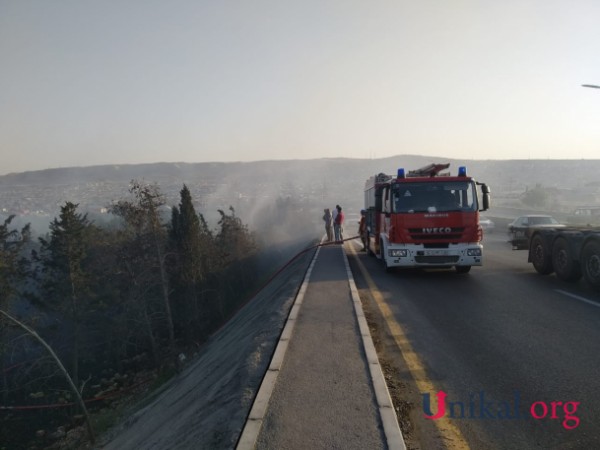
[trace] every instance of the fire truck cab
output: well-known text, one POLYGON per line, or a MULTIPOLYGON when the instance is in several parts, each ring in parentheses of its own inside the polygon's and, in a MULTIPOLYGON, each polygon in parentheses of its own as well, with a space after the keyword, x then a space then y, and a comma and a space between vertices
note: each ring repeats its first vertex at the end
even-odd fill
POLYGON ((448 168, 450 164, 432 164, 420 169, 406 173, 404 169, 399 169, 396 177, 381 173, 368 179, 365 186, 365 203, 369 253, 375 255, 383 261, 386 270, 396 267, 418 267, 427 268, 454 267, 458 273, 466 273, 474 266, 481 266, 483 261, 482 230, 479 224, 479 211, 488 210, 490 203, 490 188, 485 184, 477 182, 467 175, 466 167, 460 167, 457 176, 441 172, 448 168), (482 188, 481 204, 478 195, 478 186, 482 188))

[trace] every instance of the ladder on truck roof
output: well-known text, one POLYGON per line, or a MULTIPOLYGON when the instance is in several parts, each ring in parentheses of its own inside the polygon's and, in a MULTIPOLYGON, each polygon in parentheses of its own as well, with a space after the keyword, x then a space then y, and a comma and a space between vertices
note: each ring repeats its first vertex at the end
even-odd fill
POLYGON ((448 168, 450 165, 450 163, 442 164, 433 164, 433 163, 416 170, 409 171, 408 177, 423 177, 448 176, 449 173, 442 174, 441 171, 448 168))

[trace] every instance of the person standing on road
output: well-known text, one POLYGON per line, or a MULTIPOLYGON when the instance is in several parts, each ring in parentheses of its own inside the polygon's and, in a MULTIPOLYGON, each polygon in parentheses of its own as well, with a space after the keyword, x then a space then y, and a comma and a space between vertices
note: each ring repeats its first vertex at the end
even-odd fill
POLYGON ((359 233, 363 246, 362 251, 366 251, 367 249, 367 243, 368 235, 367 237, 366 215, 366 210, 362 209, 360 213, 361 213, 361 217, 359 223, 359 233))
POLYGON ((336 242, 343 242, 343 226, 345 217, 340 205, 336 205, 337 213, 334 220, 334 228, 335 238, 336 242))
POLYGON ((335 231, 336 229, 336 220, 338 212, 339 205, 336 205, 332 212, 332 221, 333 219, 332 225, 333 223, 334 240, 338 241, 337 240, 337 232, 335 231))
POLYGON ((324 211, 323 219, 325 222, 325 227, 327 239, 327 242, 331 242, 333 238, 333 217, 331 212, 329 208, 325 208, 324 211))

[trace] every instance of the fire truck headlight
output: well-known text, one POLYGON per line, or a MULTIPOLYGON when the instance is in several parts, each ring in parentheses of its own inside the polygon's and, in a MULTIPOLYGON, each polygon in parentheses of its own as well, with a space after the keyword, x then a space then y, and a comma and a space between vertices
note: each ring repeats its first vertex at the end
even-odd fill
POLYGON ((392 257, 407 257, 407 250, 405 249, 390 249, 389 252, 389 256, 392 257))
POLYGON ((471 249, 467 249, 467 255, 470 256, 476 256, 480 257, 482 256, 482 252, 480 248, 473 248, 471 249))

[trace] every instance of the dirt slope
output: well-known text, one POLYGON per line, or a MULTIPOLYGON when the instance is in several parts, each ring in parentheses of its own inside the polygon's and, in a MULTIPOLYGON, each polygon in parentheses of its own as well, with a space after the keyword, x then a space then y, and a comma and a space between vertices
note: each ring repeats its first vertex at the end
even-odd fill
POLYGON ((194 362, 178 375, 141 409, 116 428, 103 437, 98 448, 119 450, 136 449, 224 449, 234 447, 240 434, 253 399, 268 365, 277 340, 313 253, 311 250, 283 272, 266 288, 237 314, 218 334, 214 336, 194 362))

